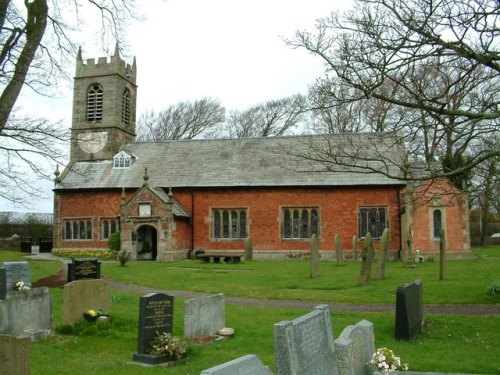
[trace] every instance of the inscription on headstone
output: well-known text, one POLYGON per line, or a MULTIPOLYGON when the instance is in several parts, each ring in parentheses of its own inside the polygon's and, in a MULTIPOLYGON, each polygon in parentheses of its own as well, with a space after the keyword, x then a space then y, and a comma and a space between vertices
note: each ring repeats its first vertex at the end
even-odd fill
POLYGON ((424 320, 423 311, 423 293, 421 280, 416 280, 412 283, 398 287, 396 295, 396 312, 395 335, 396 340, 409 340, 422 333, 422 328, 424 320))
POLYGON ((100 279, 100 269, 101 263, 95 258, 74 258, 71 263, 68 263, 68 282, 79 280, 94 279, 100 279))
POLYGON ((349 326, 344 329, 339 337, 335 342, 335 350, 337 355, 339 371, 343 375, 364 375, 372 372, 368 362, 375 351, 373 324, 365 319, 353 326, 349 326))
POLYGON ((5 375, 30 375, 30 337, 17 337, 6 335, 0 335, 0 374, 5 375))
POLYGON ((18 262, 4 262, 3 266, 6 272, 6 288, 7 292, 15 291, 14 284, 19 281, 23 281, 25 286, 31 287, 31 277, 29 265, 27 261, 20 261, 18 262))
POLYGON ((301 375, 305 374, 326 375, 338 375, 338 370, 334 345, 332 326, 328 305, 320 305, 312 312, 292 321, 284 321, 274 325, 275 329, 276 371, 276 375, 301 375))
POLYGON ((173 309, 174 297, 161 293, 151 293, 144 296, 140 297, 139 308, 138 346, 138 352, 133 354, 133 361, 154 364, 164 362, 162 359, 148 354, 153 340, 157 333, 172 333, 173 319, 173 309))
POLYGON ((267 366, 265 366, 257 356, 248 354, 244 356, 209 369, 202 371, 200 375, 272 375, 272 373, 267 366))
POLYGON ((6 272, 5 268, 1 267, 0 270, 0 300, 4 300, 6 296, 7 291, 7 287, 6 272))

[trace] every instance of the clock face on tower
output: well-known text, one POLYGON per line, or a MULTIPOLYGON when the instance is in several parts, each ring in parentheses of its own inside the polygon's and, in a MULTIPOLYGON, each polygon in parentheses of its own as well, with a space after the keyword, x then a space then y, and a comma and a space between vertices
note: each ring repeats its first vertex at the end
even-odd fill
POLYGON ((108 133, 104 131, 102 132, 84 133, 78 134, 78 144, 80 148, 84 151, 88 153, 94 154, 102 150, 106 144, 108 139, 108 133))

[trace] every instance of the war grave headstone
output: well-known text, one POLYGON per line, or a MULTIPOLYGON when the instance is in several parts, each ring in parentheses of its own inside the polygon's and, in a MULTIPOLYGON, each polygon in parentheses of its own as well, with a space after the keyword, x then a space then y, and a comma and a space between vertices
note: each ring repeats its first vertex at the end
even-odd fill
POLYGON ((292 321, 283 321, 274 325, 275 331, 275 343, 276 375, 301 375, 305 374, 326 375, 339 375, 334 343, 331 320, 328 305, 318 305, 315 310, 292 321))
POLYGON ((355 325, 351 325, 346 327, 335 341, 335 347, 338 363, 339 372, 343 375, 370 375, 374 371, 368 363, 375 351, 374 334, 373 324, 366 320, 362 320, 355 325))
POLYGON ((8 293, 16 290, 14 284, 19 281, 23 282, 26 287, 31 287, 31 275, 29 265, 27 261, 19 261, 17 262, 3 262, 3 268, 5 268, 6 274, 6 287, 8 293))
POLYGON ((140 297, 139 306, 138 348, 136 353, 133 354, 133 362, 151 365, 156 365, 169 361, 166 357, 157 356, 149 354, 151 343, 157 333, 172 333, 173 325, 173 315, 174 297, 163 293, 150 293, 140 297))
POLYGON ((29 337, 18 337, 7 335, 0 335, 0 374, 5 375, 30 375, 30 341, 29 337))
POLYGON ((1 267, 0 268, 0 300, 4 300, 6 297, 7 291, 7 287, 6 272, 5 268, 1 267))
POLYGON ((99 262, 97 258, 73 258, 71 263, 68 263, 67 281, 70 282, 79 280, 96 279, 100 279, 101 275, 101 262, 99 262))
POLYGON ((213 336, 217 334, 217 332, 225 327, 225 301, 223 293, 210 296, 186 300, 184 306, 184 336, 188 338, 193 338, 205 336, 213 336))
POLYGON ((255 355, 249 354, 236 359, 214 367, 202 371, 200 375, 272 375, 272 373, 268 367, 263 364, 259 358, 255 355))
POLYGON ((424 321, 423 306, 423 297, 422 280, 416 280, 412 283, 406 284, 397 288, 396 297, 396 307, 395 338, 397 340, 410 340, 421 334, 424 321))
POLYGON ((55 326, 52 311, 52 298, 48 287, 42 287, 23 291, 17 291, 8 293, 5 300, 0 300, 0 334, 6 334, 16 336, 26 335, 30 337, 33 342, 41 339, 45 339, 54 332, 55 326))
POLYGON ((63 316, 63 324, 67 324, 72 325, 79 320, 83 318, 83 313, 89 310, 101 310, 106 313, 110 312, 111 306, 111 298, 108 283, 103 280, 97 279, 95 280, 81 280, 68 283, 64 285, 63 316))

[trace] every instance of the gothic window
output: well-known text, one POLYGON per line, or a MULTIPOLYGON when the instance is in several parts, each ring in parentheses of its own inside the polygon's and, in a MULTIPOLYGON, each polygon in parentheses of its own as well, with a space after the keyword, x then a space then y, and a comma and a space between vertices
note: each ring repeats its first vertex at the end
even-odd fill
POLYGON ((102 219, 101 222, 101 239, 103 240, 107 240, 112 233, 119 231, 119 220, 117 219, 102 219))
POLYGON ((246 209, 237 208, 227 209, 220 209, 214 208, 212 211, 212 238, 217 239, 239 240, 247 238, 247 213, 246 209))
POLYGON ((303 240, 310 239, 313 234, 318 234, 319 222, 319 209, 315 207, 311 207, 295 208, 287 207, 282 209, 282 221, 281 225, 282 237, 284 239, 299 239, 303 240))
POLYGON ((358 236, 361 238, 365 237, 368 232, 370 232, 373 238, 380 238, 385 228, 388 227, 387 212, 387 207, 360 207, 358 210, 358 236))
POLYGON ((79 220, 64 220, 64 231, 65 229, 64 238, 66 240, 92 240, 92 221, 88 219, 89 220, 83 220, 77 219, 79 220))
POLYGON ((442 213, 440 209, 437 209, 433 211, 433 233, 434 239, 440 239, 441 237, 441 232, 443 227, 442 218, 442 213))
POLYGON ((127 127, 130 123, 130 111, 131 113, 130 106, 131 101, 130 96, 130 92, 128 88, 125 88, 125 89, 122 96, 122 123, 127 127))
POLYGON ((96 83, 90 86, 87 93, 87 122, 99 122, 102 120, 103 110, 103 89, 101 85, 96 83))

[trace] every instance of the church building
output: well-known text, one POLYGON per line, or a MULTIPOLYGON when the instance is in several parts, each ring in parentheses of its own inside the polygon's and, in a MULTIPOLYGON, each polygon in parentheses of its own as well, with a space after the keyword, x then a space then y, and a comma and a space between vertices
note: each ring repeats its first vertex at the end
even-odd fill
POLYGON ((277 259, 308 256, 312 234, 318 234, 322 259, 333 259, 335 255, 335 235, 341 236, 346 257, 352 255, 353 237, 357 237, 359 249, 368 231, 374 236, 377 250, 383 229, 388 228, 390 233, 389 247, 392 255, 397 257, 406 250, 409 228, 413 234, 413 246, 424 256, 438 254, 440 230, 445 228, 450 256, 466 256, 470 250, 468 231, 468 198, 458 192, 450 197, 442 194, 451 188, 447 180, 410 187, 406 182, 392 179, 377 173, 368 174, 342 169, 332 173, 325 172, 321 163, 297 158, 292 150, 307 151, 309 147, 351 144, 361 148, 376 141, 398 160, 404 159, 404 148, 387 133, 339 134, 235 139, 191 140, 159 142, 136 142, 137 63, 128 64, 121 58, 117 48, 111 58, 88 59, 84 62, 80 51, 77 57, 74 89, 70 161, 63 173, 56 172, 54 191, 54 248, 77 249, 107 249, 109 236, 114 232, 120 232, 121 248, 130 252, 136 260, 169 260, 186 259, 197 251, 228 253, 242 253, 248 237, 252 239, 254 259, 277 259))

